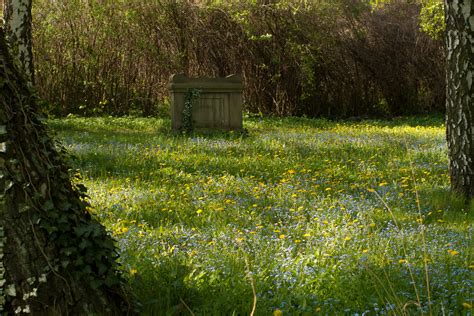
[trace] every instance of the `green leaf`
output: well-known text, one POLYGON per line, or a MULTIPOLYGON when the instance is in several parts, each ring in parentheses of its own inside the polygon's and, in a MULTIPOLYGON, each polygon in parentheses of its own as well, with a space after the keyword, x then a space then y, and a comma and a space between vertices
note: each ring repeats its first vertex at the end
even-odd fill
POLYGON ((43 205, 43 210, 48 211, 50 211, 54 209, 54 203, 50 200, 46 201, 43 205))

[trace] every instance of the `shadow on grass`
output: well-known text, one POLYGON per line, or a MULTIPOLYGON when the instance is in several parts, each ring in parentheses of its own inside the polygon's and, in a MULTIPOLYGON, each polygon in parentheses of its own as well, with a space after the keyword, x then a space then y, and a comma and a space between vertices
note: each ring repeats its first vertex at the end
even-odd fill
POLYGON ((142 118, 117 117, 103 117, 79 118, 75 117, 70 119, 56 119, 48 120, 47 125, 58 134, 79 133, 88 133, 101 136, 109 134, 113 134, 124 135, 138 133, 171 135, 171 121, 168 119, 142 118))
POLYGON ((448 188, 434 187, 423 187, 420 192, 420 201, 422 205, 426 205, 431 211, 427 214, 426 219, 426 223, 442 223, 455 224, 474 223, 474 200, 470 201, 463 197, 453 192, 448 188))
POLYGON ((130 285, 132 286, 134 294, 141 298, 139 310, 140 315, 188 315, 190 308, 188 304, 195 304, 197 299, 203 295, 196 289, 192 288, 187 285, 185 280, 193 269, 180 262, 181 260, 169 258, 165 258, 164 262, 159 265, 140 266, 141 270, 130 279, 130 285))
MULTIPOLYGON (((469 273, 461 268, 457 270, 447 262, 428 266, 429 275, 427 276, 423 265, 416 266, 406 263, 374 263, 365 261, 362 255, 359 264, 335 271, 328 275, 318 266, 305 266, 316 273, 314 276, 298 277, 299 282, 286 284, 270 276, 255 274, 257 298, 257 315, 269 315, 278 307, 283 309, 285 314, 306 315, 334 315, 337 311, 349 315, 360 313, 372 315, 412 315, 432 312, 435 316, 445 311, 460 315, 467 310, 461 304, 469 296, 469 288, 464 293, 457 292, 453 284, 457 284, 467 277, 469 273), (431 282, 431 293, 429 298, 426 289, 426 277, 431 282), (441 283, 433 284, 432 279, 437 279, 441 283), (433 304, 429 310, 429 300, 433 304)), ((145 268, 131 279, 132 290, 142 298, 142 315, 184 315, 189 313, 218 315, 248 315, 251 309, 252 295, 250 286, 244 277, 232 276, 232 280, 205 270, 189 266, 177 257, 167 257, 159 267, 145 268)), ((265 267, 271 270, 279 270, 275 267, 265 267)))
POLYGON ((351 127, 353 126, 366 125, 370 125, 376 127, 401 127, 406 126, 411 127, 415 127, 419 126, 424 127, 442 127, 444 123, 444 119, 442 115, 432 116, 397 117, 390 119, 376 119, 355 117, 346 119, 336 119, 332 120, 321 118, 293 117, 251 117, 246 120, 246 124, 253 126, 263 124, 269 128, 299 128, 303 127, 324 130, 329 130, 335 128, 339 125, 351 127))

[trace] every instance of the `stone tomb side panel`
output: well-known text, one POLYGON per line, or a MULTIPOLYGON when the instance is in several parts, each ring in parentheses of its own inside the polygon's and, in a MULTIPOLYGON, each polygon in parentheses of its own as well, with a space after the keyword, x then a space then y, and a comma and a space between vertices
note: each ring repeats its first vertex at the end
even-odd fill
POLYGON ((229 106, 229 94, 217 93, 202 93, 195 107, 193 107, 193 120, 196 127, 204 127, 229 128, 230 107, 229 106))

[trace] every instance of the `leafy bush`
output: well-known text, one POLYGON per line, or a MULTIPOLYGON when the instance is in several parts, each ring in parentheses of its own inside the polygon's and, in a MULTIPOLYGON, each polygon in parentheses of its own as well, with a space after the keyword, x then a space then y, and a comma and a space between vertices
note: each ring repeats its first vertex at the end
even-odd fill
MULTIPOLYGON (((195 3, 190 1, 94 0, 75 0, 55 1, 37 0, 35 6, 35 46, 38 90, 42 98, 46 100, 50 111, 57 115, 75 114, 152 115, 163 112, 163 104, 167 104, 167 85, 170 74, 182 72, 190 76, 225 76, 232 73, 242 73, 246 84, 245 97, 247 111, 275 115, 343 117, 375 115, 390 116, 443 110, 444 86, 442 43, 421 32, 419 20, 421 5, 412 1, 395 0, 386 3, 362 0, 305 2, 289 0, 279 1, 206 1, 195 3)), ((421 21, 431 12, 426 6, 421 21)))
POLYGON ((434 39, 441 39, 443 35, 445 28, 444 5, 441 0, 426 0, 421 10, 420 17, 420 26, 422 30, 434 39))

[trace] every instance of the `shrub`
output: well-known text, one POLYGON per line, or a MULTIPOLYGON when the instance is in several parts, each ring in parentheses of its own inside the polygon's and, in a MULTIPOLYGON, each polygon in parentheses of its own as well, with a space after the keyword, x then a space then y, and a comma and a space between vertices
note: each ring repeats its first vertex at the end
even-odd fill
POLYGON ((420 31, 420 4, 399 0, 375 5, 368 1, 322 1, 311 3, 290 0, 274 1, 211 1, 75 0, 55 1, 37 0, 35 6, 35 52, 38 90, 51 112, 57 115, 75 114, 152 115, 162 112, 161 104, 167 104, 167 83, 171 74, 180 72, 192 76, 225 76, 232 73, 242 73, 246 85, 245 96, 246 109, 251 112, 283 116, 287 115, 339 117, 362 116, 391 116, 443 110, 444 86, 442 43, 420 31))

